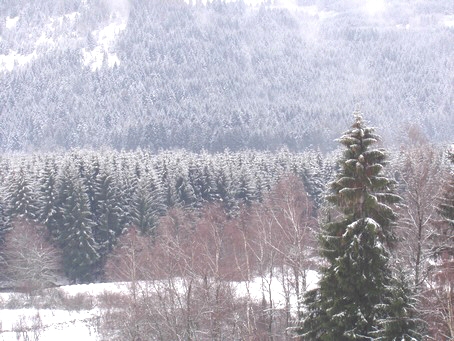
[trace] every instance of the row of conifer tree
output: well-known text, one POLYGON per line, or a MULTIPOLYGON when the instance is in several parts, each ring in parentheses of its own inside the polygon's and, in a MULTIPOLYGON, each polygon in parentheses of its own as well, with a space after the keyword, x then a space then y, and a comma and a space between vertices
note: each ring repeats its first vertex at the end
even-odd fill
MULTIPOLYGON (((396 153, 393 161, 384 149, 374 147, 380 139, 358 114, 354 124, 339 140, 343 147, 342 154, 337 155, 337 166, 333 165, 332 159, 313 151, 297 154, 287 152, 271 153, 250 151, 215 154, 195 154, 182 151, 165 152, 155 155, 142 150, 134 152, 112 152, 76 151, 64 154, 18 155, 4 156, 1 161, 2 241, 7 243, 17 220, 24 219, 32 223, 26 228, 31 229, 41 226, 47 231, 47 238, 61 251, 64 273, 73 282, 86 282, 104 279, 105 262, 129 226, 151 240, 159 236, 161 217, 173 207, 195 212, 216 201, 231 219, 264 199, 280 178, 291 173, 300 179, 315 208, 311 215, 320 219, 319 250, 321 259, 319 288, 306 292, 297 329, 306 340, 351 340, 355 339, 420 340, 435 313, 445 316, 453 313, 452 306, 438 300, 439 290, 451 304, 454 300, 452 292, 446 290, 452 283, 453 275, 454 201, 453 197, 452 154, 439 152, 415 131, 409 131, 409 138, 416 145, 396 153), (432 304, 432 314, 422 311, 432 304), (391 170, 384 167, 392 160, 391 170)), ((449 331, 449 320, 441 320, 440 329, 449 331)))
POLYGON ((295 154, 284 151, 276 154, 260 152, 228 152, 217 154, 197 154, 180 151, 152 154, 142 150, 134 152, 108 152, 76 151, 64 154, 24 155, 4 156, 1 161, 2 190, 1 194, 2 240, 7 234, 15 218, 23 218, 46 226, 51 240, 63 250, 64 266, 66 274, 72 281, 85 282, 102 278, 102 264, 106 255, 112 250, 118 238, 128 226, 135 226, 141 233, 152 236, 156 231, 159 219, 169 208, 177 206, 193 210, 212 202, 219 202, 231 216, 242 206, 260 200, 283 174, 292 172, 300 177, 311 190, 315 200, 319 202, 322 191, 323 178, 328 177, 332 167, 316 152, 295 154))

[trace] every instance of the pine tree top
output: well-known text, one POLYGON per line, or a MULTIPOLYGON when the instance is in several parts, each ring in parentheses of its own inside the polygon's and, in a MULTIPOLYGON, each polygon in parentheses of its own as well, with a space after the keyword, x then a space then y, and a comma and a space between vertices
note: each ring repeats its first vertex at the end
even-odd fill
POLYGON ((344 214, 346 219, 351 222, 356 220, 369 218, 377 222, 383 229, 383 235, 389 241, 393 239, 389 230, 390 225, 396 220, 396 216, 391 206, 400 201, 400 197, 393 193, 395 182, 382 174, 386 159, 386 154, 383 149, 373 148, 373 144, 377 143, 381 138, 374 133, 374 128, 368 127, 360 113, 355 113, 355 121, 349 130, 344 133, 338 141, 345 147, 344 155, 339 161, 340 169, 334 181, 329 184, 330 193, 327 197, 327 201, 333 204, 344 214))

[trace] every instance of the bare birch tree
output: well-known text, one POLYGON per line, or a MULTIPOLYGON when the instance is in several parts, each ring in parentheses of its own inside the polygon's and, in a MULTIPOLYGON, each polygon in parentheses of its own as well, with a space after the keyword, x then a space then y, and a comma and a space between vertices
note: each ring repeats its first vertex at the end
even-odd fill
POLYGON ((4 252, 7 268, 7 275, 15 287, 30 293, 33 291, 56 285, 59 279, 62 275, 61 253, 46 240, 46 229, 39 225, 34 224, 24 219, 17 219, 12 223, 13 228, 6 236, 4 252))

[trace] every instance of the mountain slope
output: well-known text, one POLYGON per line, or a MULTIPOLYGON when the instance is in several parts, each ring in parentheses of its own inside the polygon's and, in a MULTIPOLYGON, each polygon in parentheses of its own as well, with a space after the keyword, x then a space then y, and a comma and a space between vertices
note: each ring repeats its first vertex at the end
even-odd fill
POLYGON ((269 2, 260 6, 249 6, 242 2, 225 3, 218 1, 204 5, 190 5, 182 1, 138 0, 110 2, 80 1, 43 1, 38 5, 26 0, 2 2, 0 53, 0 141, 2 150, 42 150, 77 147, 149 148, 153 150, 184 147, 195 151, 252 148, 274 150, 284 145, 296 151, 313 144, 325 150, 334 148, 333 140, 350 120, 351 112, 358 107, 383 134, 386 143, 398 143, 400 134, 410 124, 419 124, 430 138, 441 142, 450 140, 453 128, 454 72, 454 29, 451 25, 454 11, 449 1, 408 3, 404 1, 379 2, 381 6, 355 1, 329 1, 269 2))

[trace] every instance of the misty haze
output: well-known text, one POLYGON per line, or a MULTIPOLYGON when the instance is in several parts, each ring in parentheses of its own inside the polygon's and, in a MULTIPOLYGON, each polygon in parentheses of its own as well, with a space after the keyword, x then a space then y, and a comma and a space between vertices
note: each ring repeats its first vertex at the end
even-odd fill
POLYGON ((6 341, 102 341, 223 341, 227 340, 270 341, 453 341, 454 333, 454 0, 0 0, 0 339, 6 341))

